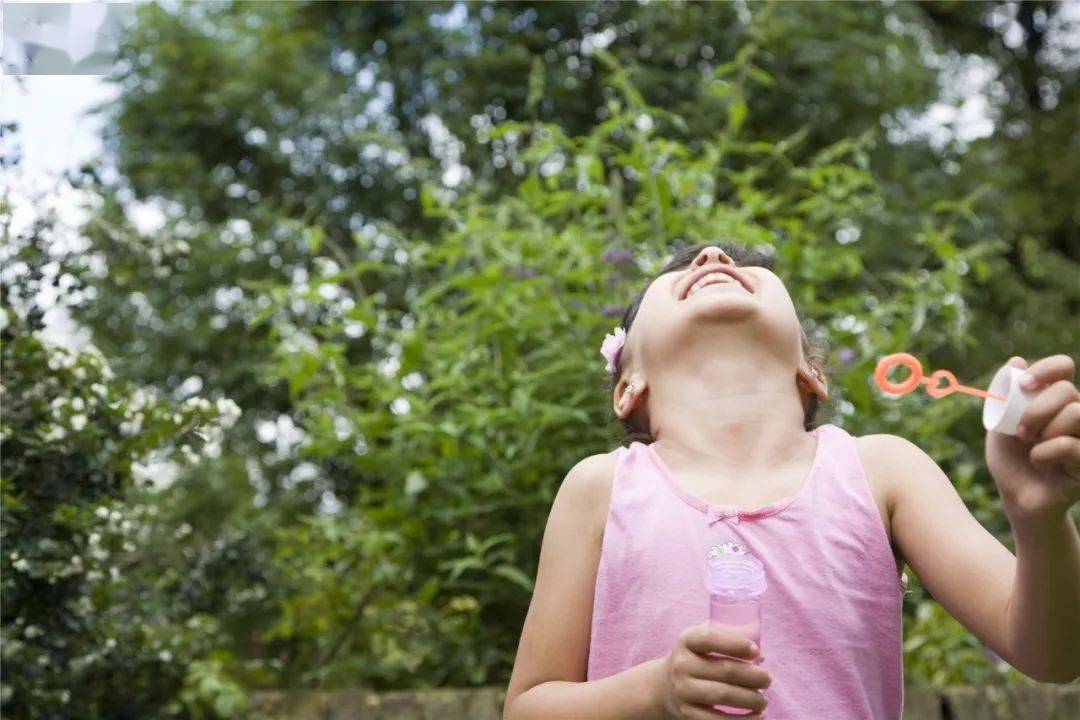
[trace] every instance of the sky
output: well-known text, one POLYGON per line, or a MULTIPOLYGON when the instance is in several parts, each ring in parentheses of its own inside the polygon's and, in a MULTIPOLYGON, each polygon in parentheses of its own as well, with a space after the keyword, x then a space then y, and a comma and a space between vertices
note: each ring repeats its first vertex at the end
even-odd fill
MULTIPOLYGON (((96 103, 115 97, 117 90, 94 75, 26 75, 0 77, 0 121, 18 123, 13 143, 23 156, 19 169, 0 180, 0 191, 10 192, 14 207, 13 228, 16 232, 28 225, 41 210, 40 197, 48 197, 65 227, 74 228, 82 217, 80 193, 61 179, 62 173, 98 156, 102 150, 100 118, 85 115, 86 111, 96 103)), ((62 304, 56 304, 57 297, 39 296, 42 305, 47 307, 45 336, 63 345, 75 348, 83 346, 89 338, 85 331, 77 327, 62 304)), ((73 244, 76 240, 73 230, 67 237, 73 244)))
POLYGON ((100 150, 100 123, 96 118, 84 117, 83 113, 95 103, 114 98, 118 91, 95 75, 32 75, 14 76, 6 75, 0 78, 0 119, 17 121, 19 125, 18 137, 24 153, 27 166, 37 174, 53 174, 95 156, 100 150))

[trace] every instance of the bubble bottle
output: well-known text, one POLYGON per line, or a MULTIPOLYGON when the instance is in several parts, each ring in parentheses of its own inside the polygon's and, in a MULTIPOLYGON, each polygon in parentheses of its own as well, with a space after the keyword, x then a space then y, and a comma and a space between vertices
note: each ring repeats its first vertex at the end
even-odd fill
MULTIPOLYGON (((733 541, 712 547, 709 554, 706 586, 710 595, 709 610, 709 623, 755 642, 759 648, 758 657, 751 662, 758 664, 763 651, 761 629, 762 625, 761 602, 767 586, 763 564, 741 545, 733 541)), ((734 714, 753 714, 750 710, 717 705, 715 709, 734 714)))

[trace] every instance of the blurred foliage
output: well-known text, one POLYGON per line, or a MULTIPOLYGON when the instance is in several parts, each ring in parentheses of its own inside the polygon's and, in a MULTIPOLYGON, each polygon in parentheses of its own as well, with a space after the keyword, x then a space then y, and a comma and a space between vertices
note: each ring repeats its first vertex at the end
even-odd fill
MULTIPOLYGON (((1008 527, 984 464, 977 404, 960 398, 932 404, 916 394, 885 403, 867 381, 880 354, 910 348, 930 367, 958 368, 970 385, 984 383, 1009 354, 1033 358, 1080 348, 1080 186, 1077 76, 1067 40, 1077 21, 1052 3, 232 3, 143 4, 112 79, 123 93, 106 107, 108 156, 73 180, 94 199, 81 232, 87 247, 63 259, 70 308, 120 377, 177 399, 197 393, 236 399, 245 412, 211 456, 158 488, 116 487, 113 502, 153 509, 153 530, 121 576, 137 590, 105 606, 135 634, 159 627, 182 636, 147 695, 172 714, 242 715, 239 688, 366 685, 377 688, 505 683, 528 600, 546 514, 561 478, 578 459, 617 443, 598 347, 624 304, 676 246, 719 239, 770 249, 812 336, 830 347, 834 399, 825 417, 857 434, 892 431, 921 445, 944 467, 981 523, 1008 543, 1008 527), (981 138, 923 130, 917 120, 935 102, 958 105, 970 91, 956 84, 964 69, 981 69, 992 125, 981 138), (157 225, 135 224, 133 209, 143 202, 162 214, 157 225)), ((914 682, 990 682, 1010 674, 914 583, 905 604, 907 669, 914 682)), ((5 715, 35 717, 18 699, 23 685, 61 687, 56 666, 5 674, 5 715)), ((125 653, 161 653, 145 636, 116 636, 125 653)), ((96 689, 129 682, 129 664, 102 669, 96 689)), ((8 536, 33 545, 38 529, 10 530, 8 536)))
MULTIPOLYGON (((0 358, 3 368, 0 462, 2 607, 3 715, 8 718, 56 718, 79 717, 140 718, 173 714, 166 707, 184 681, 187 663, 224 642, 214 630, 215 619, 197 614, 180 602, 187 568, 169 568, 158 561, 161 549, 191 530, 161 522, 165 514, 151 490, 166 460, 190 468, 217 446, 241 412, 233 401, 192 396, 179 403, 115 375, 106 358, 92 345, 77 353, 54 343, 43 334, 43 312, 37 300, 47 285, 59 285, 73 277, 43 251, 55 218, 44 215, 24 233, 13 233, 10 222, 2 226, 4 277, 0 315, 0 358)), ((0 216, 10 221, 10 208, 3 197, 0 216)))

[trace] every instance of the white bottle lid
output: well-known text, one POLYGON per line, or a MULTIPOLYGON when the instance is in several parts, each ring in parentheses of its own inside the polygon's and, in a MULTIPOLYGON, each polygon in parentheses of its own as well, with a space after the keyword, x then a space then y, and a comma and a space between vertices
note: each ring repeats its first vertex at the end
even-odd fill
POLYGON ((989 397, 985 398, 982 418, 985 429, 1014 436, 1021 417, 1035 395, 1024 390, 1019 386, 1019 381, 1026 371, 1006 364, 995 374, 988 392, 1006 397, 1004 401, 989 397))

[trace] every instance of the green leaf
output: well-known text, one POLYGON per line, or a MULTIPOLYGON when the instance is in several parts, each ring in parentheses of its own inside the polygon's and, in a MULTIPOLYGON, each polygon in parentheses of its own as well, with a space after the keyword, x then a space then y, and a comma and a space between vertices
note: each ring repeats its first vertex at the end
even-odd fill
POLYGON ((730 132, 735 135, 741 128, 746 117, 748 110, 746 102, 741 99, 737 99, 727 104, 728 123, 730 132))
POLYGON ((323 228, 316 226, 307 229, 306 234, 309 246, 310 255, 318 255, 325 236, 323 228))
POLYGON ((531 593, 533 589, 533 583, 531 579, 517 568, 509 565, 504 564, 496 567, 493 571, 494 574, 504 578, 514 583, 525 591, 531 593))
POLYGON ((526 102, 526 111, 530 113, 534 111, 537 104, 542 98, 544 93, 544 83, 545 77, 543 60, 538 56, 533 56, 532 63, 528 79, 528 90, 526 102))

